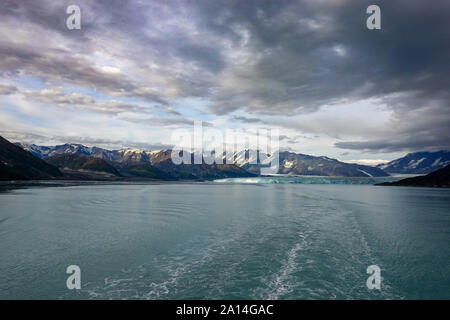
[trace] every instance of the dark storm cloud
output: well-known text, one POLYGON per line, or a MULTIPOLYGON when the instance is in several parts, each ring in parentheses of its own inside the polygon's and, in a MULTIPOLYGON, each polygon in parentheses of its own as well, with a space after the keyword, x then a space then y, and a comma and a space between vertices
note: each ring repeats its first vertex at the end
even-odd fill
MULTIPOLYGON (((208 27, 214 27, 225 35, 231 33, 236 25, 249 32, 248 50, 254 53, 253 64, 234 73, 232 77, 236 86, 225 94, 235 93, 231 100, 239 103, 237 108, 244 108, 253 113, 283 114, 310 111, 324 104, 386 95, 395 92, 418 90, 430 98, 448 89, 450 74, 449 64, 445 62, 450 55, 450 25, 448 17, 450 6, 449 1, 438 1, 439 5, 430 7, 425 1, 378 2, 382 9, 382 31, 369 31, 365 25, 365 8, 374 1, 326 1, 280 2, 276 1, 258 2, 240 2, 230 8, 226 6, 217 6, 216 1, 211 1, 212 10, 205 9, 204 19, 209 22, 208 27), (226 10, 230 12, 222 22, 218 25, 216 17, 226 10), (241 83, 245 88, 241 93, 237 86, 241 83), (250 85, 246 79, 251 79, 250 85)), ((236 104, 228 104, 230 100, 220 94, 218 103, 213 106, 213 111, 220 114, 237 109, 236 104)))
MULTIPOLYGON (((190 1, 78 1, 82 11, 82 29, 70 33, 65 27, 65 8, 73 1, 6 1, 0 4, 0 69, 2 74, 31 75, 49 82, 62 82, 95 89, 114 97, 132 97, 165 106, 168 114, 178 112, 168 107, 176 99, 199 97, 207 101, 208 111, 217 115, 224 115, 239 111, 250 116, 234 116, 235 120, 256 124, 259 115, 288 117, 315 112, 327 104, 339 109, 339 104, 375 98, 392 111, 391 128, 380 130, 383 134, 370 140, 341 141, 335 144, 340 148, 377 151, 395 151, 413 148, 450 147, 445 138, 449 136, 450 80, 450 1, 444 0, 429 2, 420 0, 376 1, 325 0, 279 1, 208 0, 190 1), (366 29, 366 7, 376 3, 382 8, 382 30, 366 29), (98 61, 119 61, 117 73, 101 67, 98 61), (11 30, 16 30, 14 37, 8 36, 11 30)), ((160 121, 161 125, 186 122, 178 117, 160 121)), ((353 125, 349 116, 349 126, 353 125)))
POLYGON ((409 134, 393 138, 365 141, 361 141, 339 142, 335 144, 339 148, 356 150, 368 152, 383 152, 388 153, 393 152, 414 150, 433 151, 449 149, 448 132, 437 132, 440 133, 447 134, 447 136, 442 136, 441 139, 436 139, 436 136, 430 135, 425 135, 429 132, 422 133, 415 135, 409 134))
MULTIPOLYGON (((236 69, 223 91, 217 94, 211 109, 214 113, 221 114, 243 109, 252 114, 294 115, 298 113, 311 112, 325 104, 336 104, 376 98, 393 111, 390 134, 369 141, 343 142, 336 143, 336 147, 386 152, 450 147, 450 116, 448 111, 450 107, 450 65, 446 62, 450 56, 450 1, 439 1, 430 6, 424 1, 330 1, 268 2, 233 2, 234 6, 229 7, 212 2, 202 7, 205 26, 230 37, 236 43, 233 33, 240 28, 249 32, 247 50, 255 54, 249 66, 236 69), (382 11, 382 30, 370 31, 365 26, 365 10, 369 4, 378 4, 382 11), (217 16, 226 18, 218 21, 217 16)), ((349 126, 353 125, 349 116, 349 126)))
POLYGON ((214 48, 210 47, 206 47, 195 45, 186 45, 178 48, 178 52, 184 59, 188 61, 192 61, 202 67, 215 73, 220 72, 224 67, 224 63, 221 57, 220 52, 217 52, 214 48))

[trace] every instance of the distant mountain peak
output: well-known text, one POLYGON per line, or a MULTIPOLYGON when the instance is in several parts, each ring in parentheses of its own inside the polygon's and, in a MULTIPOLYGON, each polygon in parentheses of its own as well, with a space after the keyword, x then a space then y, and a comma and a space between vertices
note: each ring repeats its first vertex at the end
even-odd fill
POLYGON ((410 153, 401 158, 390 161, 390 162, 377 165, 377 167, 384 170, 389 173, 404 174, 426 174, 442 168, 450 164, 450 151, 444 150, 441 150, 433 152, 425 151, 410 153))

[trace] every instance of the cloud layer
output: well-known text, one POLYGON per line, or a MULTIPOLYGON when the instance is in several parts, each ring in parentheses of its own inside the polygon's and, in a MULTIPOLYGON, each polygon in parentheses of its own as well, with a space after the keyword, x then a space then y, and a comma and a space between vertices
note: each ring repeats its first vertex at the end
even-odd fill
MULTIPOLYGON (((110 115, 134 124, 153 123, 158 126, 191 124, 193 113, 206 120, 227 119, 234 124, 275 126, 293 131, 289 135, 320 135, 327 138, 328 147, 374 154, 378 153, 450 148, 449 136, 450 118, 450 19, 450 1, 436 0, 432 6, 421 0, 375 1, 326 0, 278 1, 208 0, 192 1, 79 1, 82 14, 82 30, 67 30, 65 8, 73 1, 19 1, 5 0, 0 3, 0 74, 3 81, 0 85, 0 96, 21 95, 31 101, 110 115), (382 14, 382 30, 366 29, 366 8, 372 4, 379 4, 382 14), (43 88, 29 88, 18 80, 26 77, 42 80, 43 88), (381 111, 363 115, 368 101, 379 106, 381 111), (203 102, 198 108, 182 102, 191 99, 203 102)), ((297 139, 283 139, 294 144, 297 139)))

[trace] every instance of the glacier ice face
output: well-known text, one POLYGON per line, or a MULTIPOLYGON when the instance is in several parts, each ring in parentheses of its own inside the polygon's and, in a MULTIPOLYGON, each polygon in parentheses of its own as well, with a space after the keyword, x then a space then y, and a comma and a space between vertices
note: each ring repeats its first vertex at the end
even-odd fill
POLYGON ((265 177, 236 178, 230 178, 213 180, 215 183, 234 184, 372 184, 395 181, 400 179, 397 177, 338 177, 314 176, 302 176, 280 175, 275 176, 265 177))

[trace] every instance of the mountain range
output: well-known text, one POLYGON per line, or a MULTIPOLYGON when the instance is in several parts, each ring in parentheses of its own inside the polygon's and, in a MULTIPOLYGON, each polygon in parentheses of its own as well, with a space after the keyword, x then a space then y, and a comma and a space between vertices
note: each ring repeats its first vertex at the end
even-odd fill
MULTIPOLYGON (((128 148, 116 150, 85 146, 81 144, 65 144, 54 146, 42 146, 17 142, 13 146, 27 153, 26 159, 31 159, 30 155, 53 168, 58 168, 59 175, 54 171, 53 177, 60 177, 76 179, 119 179, 136 178, 170 180, 186 179, 195 180, 205 180, 236 177, 248 177, 261 175, 261 168, 266 164, 253 161, 261 158, 259 152, 253 152, 249 150, 242 150, 229 157, 234 160, 234 164, 186 164, 176 165, 172 162, 170 149, 152 151, 128 148)), ((370 166, 344 162, 324 156, 315 156, 284 151, 279 153, 279 174, 332 176, 355 177, 382 177, 397 173, 424 174, 441 168, 450 163, 448 151, 410 153, 402 158, 375 167, 370 166)), ((191 161, 195 155, 190 154, 191 161)), ((45 174, 37 176, 45 178, 45 174)), ((4 157, 3 164, 7 162, 4 157)), ((3 144, 8 141, 3 139, 3 144)))
POLYGON ((79 144, 67 144, 50 147, 17 143, 15 145, 21 148, 31 155, 59 168, 66 179, 99 180, 113 180, 131 178, 166 180, 177 180, 181 179, 192 180, 204 180, 239 177, 252 177, 256 175, 234 164, 216 164, 208 165, 204 163, 188 165, 188 164, 175 165, 171 158, 171 150, 147 151, 139 149, 131 149, 111 150, 95 147, 89 147, 79 144))
MULTIPOLYGON (((130 165, 149 164, 177 178, 191 179, 196 177, 207 178, 221 178, 225 170, 231 176, 247 176, 260 175, 262 163, 252 164, 254 158, 260 154, 249 150, 243 150, 235 153, 232 157, 235 161, 233 165, 227 164, 209 165, 205 164, 191 165, 175 165, 171 160, 171 150, 148 151, 140 149, 129 149, 111 150, 95 147, 89 147, 79 144, 67 144, 50 147, 16 143, 18 145, 42 159, 49 159, 56 156, 66 154, 75 154, 102 159, 110 163, 114 163, 116 168, 123 168, 130 165)), ((324 156, 320 157, 290 152, 279 152, 279 162, 280 166, 278 173, 283 174, 308 175, 335 176, 360 177, 378 177, 390 175, 379 168, 363 165, 346 163, 324 156)))

